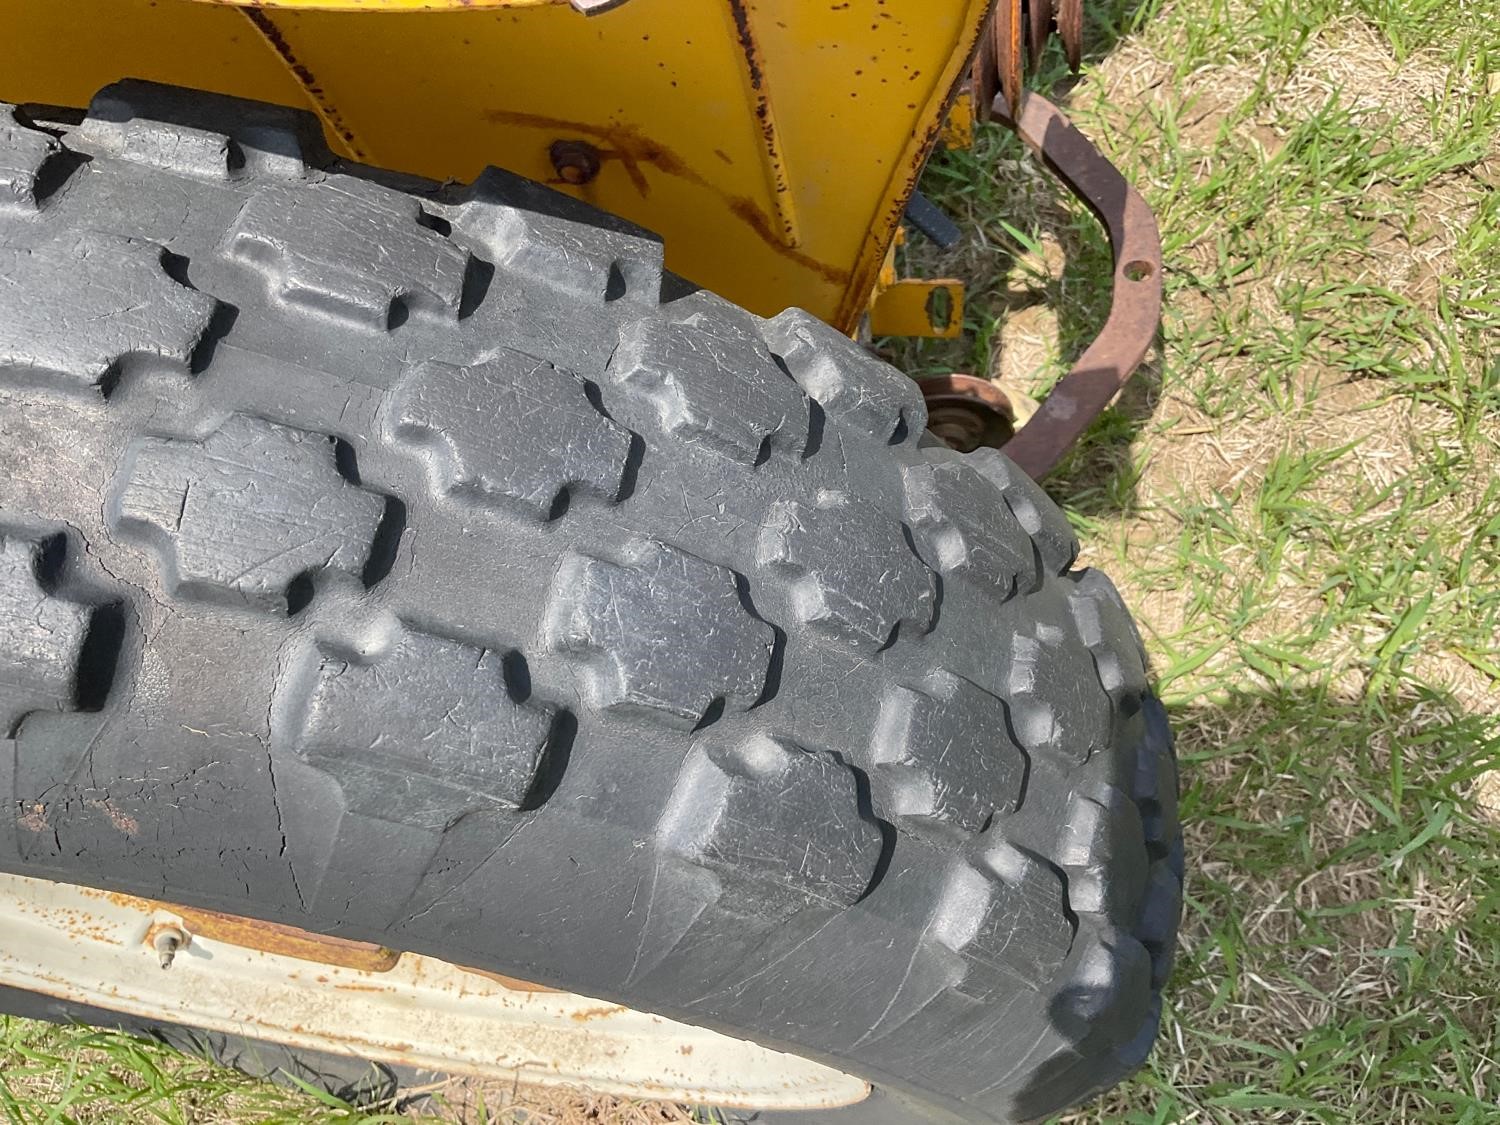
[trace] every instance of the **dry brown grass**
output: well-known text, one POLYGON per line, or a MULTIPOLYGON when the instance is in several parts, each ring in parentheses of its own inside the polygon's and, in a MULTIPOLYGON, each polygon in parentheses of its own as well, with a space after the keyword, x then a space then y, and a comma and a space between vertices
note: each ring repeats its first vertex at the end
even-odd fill
POLYGON ((413 1106, 408 1112, 415 1119, 476 1125, 521 1120, 527 1125, 665 1125, 694 1121, 689 1108, 672 1103, 624 1099, 577 1089, 505 1083, 492 1080, 453 1079, 434 1091, 430 1101, 413 1106))

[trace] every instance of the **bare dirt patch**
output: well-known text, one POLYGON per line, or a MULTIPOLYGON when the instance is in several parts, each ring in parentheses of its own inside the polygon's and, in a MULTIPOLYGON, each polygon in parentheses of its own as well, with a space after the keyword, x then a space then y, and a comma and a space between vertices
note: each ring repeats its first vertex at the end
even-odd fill
POLYGON ((410 1113, 415 1119, 432 1121, 436 1117, 456 1125, 570 1125, 674 1125, 695 1120, 688 1108, 670 1103, 634 1101, 577 1089, 504 1083, 492 1080, 453 1079, 435 1092, 431 1101, 414 1106, 410 1113))

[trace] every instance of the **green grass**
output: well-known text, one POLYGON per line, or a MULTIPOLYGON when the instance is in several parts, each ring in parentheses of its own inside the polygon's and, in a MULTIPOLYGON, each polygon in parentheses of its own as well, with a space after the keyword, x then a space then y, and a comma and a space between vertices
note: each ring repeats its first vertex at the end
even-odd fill
MULTIPOLYGON (((1124 36, 1068 96, 1070 111, 1150 198, 1163 227, 1168 309, 1157 355, 1047 486, 1075 520, 1090 560, 1111 572, 1140 616, 1182 752, 1190 872, 1182 948, 1160 1045, 1142 1075, 1075 1119, 1102 1122, 1488 1122, 1500 1115, 1500 1077, 1491 1057, 1500 1033, 1500 818, 1475 805, 1475 778, 1500 765, 1500 41, 1500 4, 1181 1, 1135 11, 1124 36)), ((930 195, 985 232, 986 247, 944 255, 914 243, 906 268, 975 278, 965 341, 889 344, 892 358, 916 372, 993 370, 1018 304, 1013 276, 1030 243, 1052 236, 1068 262, 1039 288, 1059 308, 1060 358, 1031 372, 1037 388, 1054 380, 1102 322, 1108 299, 1105 244, 1082 208, 1061 205, 1027 174, 1014 138, 991 132, 973 153, 950 154, 927 176, 930 195)))
POLYGON ((0 1077, 0 1109, 6 1121, 22 1125, 69 1125, 73 1123, 158 1122, 164 1125, 195 1125, 212 1122, 265 1125, 288 1125, 315 1120, 332 1125, 382 1125, 387 1122, 410 1122, 410 1117, 353 1110, 320 1093, 289 1090, 252 1080, 207 1061, 122 1034, 0 1017, 0 1057, 5 1061, 0 1077))
MULTIPOLYGON (((1047 485, 1079 527, 1089 562, 1109 570, 1137 611, 1178 736, 1191 867, 1179 967, 1170 988, 1163 1039, 1143 1074, 1076 1119, 1100 1122, 1477 1122, 1497 1119, 1500 1073, 1491 1057, 1500 1035, 1500 818, 1475 804, 1475 781, 1500 760, 1500 0, 1115 3, 1090 34, 1099 51, 1065 100, 1072 115, 1145 192, 1160 218, 1168 267, 1166 324, 1148 366, 1047 485)), ((888 343, 890 357, 914 374, 991 370, 1007 347, 1007 326, 1040 300, 1057 309, 1057 358, 1028 373, 1041 392, 1099 329, 1108 303, 1108 249, 1090 216, 1065 200, 1004 132, 986 129, 973 153, 947 153, 928 169, 924 189, 978 234, 950 255, 913 240, 906 268, 971 279, 964 341, 888 343), (1040 249, 1060 245, 1066 263, 1050 270, 1040 249)), ((109 1035, 0 1020, 0 1107, 15 1122, 378 1120, 109 1035)), ((1064 78, 1053 52, 1041 85, 1064 78)))

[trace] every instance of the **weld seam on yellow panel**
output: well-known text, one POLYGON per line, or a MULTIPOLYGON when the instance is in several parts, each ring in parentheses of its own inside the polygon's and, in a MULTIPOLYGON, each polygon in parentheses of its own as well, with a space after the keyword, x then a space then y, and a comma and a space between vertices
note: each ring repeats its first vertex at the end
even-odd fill
POLYGON ((789 176, 768 83, 745 0, 728 0, 727 7, 734 24, 734 32, 740 45, 749 91, 756 104, 756 120, 761 138, 761 157, 773 205, 780 223, 786 246, 798 248, 801 242, 789 176))
POLYGON ((344 150, 343 154, 365 162, 372 162, 371 154, 360 142, 353 131, 317 82, 312 72, 298 60, 282 32, 271 16, 259 9, 241 8, 242 13, 286 67, 303 91, 314 111, 323 123, 335 146, 344 150))

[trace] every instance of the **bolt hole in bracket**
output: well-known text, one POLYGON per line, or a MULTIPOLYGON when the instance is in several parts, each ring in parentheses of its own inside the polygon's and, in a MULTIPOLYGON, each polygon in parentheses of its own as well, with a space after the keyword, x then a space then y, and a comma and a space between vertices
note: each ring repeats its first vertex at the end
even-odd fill
MULTIPOLYGON (((1153 344, 1160 322, 1162 302, 1162 250, 1157 222, 1147 202, 1057 107, 1038 94, 1023 93, 1018 116, 1012 117, 1004 95, 994 97, 992 115, 1010 126, 1060 180, 1093 211, 1109 235, 1114 266, 1111 306, 1102 330, 1069 371, 1052 389, 1031 418, 1002 446, 1007 455, 1036 480, 1050 472, 1126 384, 1153 344)), ((960 388, 950 378, 922 381, 929 408, 940 407, 951 417, 960 388)), ((1015 413, 992 401, 994 395, 975 395, 974 413, 984 419, 999 409, 1015 421, 1015 413)), ((977 426, 987 434, 1003 433, 986 420, 977 426)), ((963 382, 964 393, 973 394, 974 388, 963 382)))

